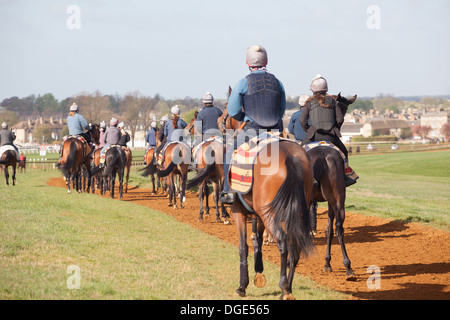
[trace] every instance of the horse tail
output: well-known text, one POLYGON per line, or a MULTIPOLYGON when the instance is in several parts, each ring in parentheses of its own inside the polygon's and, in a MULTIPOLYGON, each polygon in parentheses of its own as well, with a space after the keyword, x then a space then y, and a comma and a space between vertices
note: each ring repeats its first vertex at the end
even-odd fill
POLYGON ((287 171, 286 178, 272 201, 267 207, 266 214, 273 214, 275 225, 281 228, 284 222, 284 229, 288 238, 288 245, 289 255, 295 259, 299 259, 301 255, 307 257, 312 252, 313 246, 313 242, 310 233, 310 220, 304 187, 304 182, 302 173, 303 169, 302 165, 298 159, 289 154, 286 158, 285 164, 287 171))
POLYGON ((176 164, 172 161, 166 169, 162 170, 157 169, 157 175, 160 177, 165 177, 169 175, 173 170, 176 166, 176 164))
POLYGON ((64 176, 69 176, 70 172, 70 170, 74 167, 76 162, 75 163, 77 148, 76 143, 73 141, 71 141, 69 151, 69 153, 66 159, 66 161, 60 168, 63 173, 64 176))
POLYGON ((157 169, 154 163, 155 157, 153 157, 151 161, 147 166, 142 169, 139 170, 139 172, 143 172, 141 174, 141 176, 145 177, 149 177, 148 176, 155 173, 157 169))
POLYGON ((187 189, 191 189, 194 187, 199 185, 204 182, 204 180, 208 177, 215 167, 215 166, 214 162, 213 164, 209 164, 193 178, 187 182, 187 189))

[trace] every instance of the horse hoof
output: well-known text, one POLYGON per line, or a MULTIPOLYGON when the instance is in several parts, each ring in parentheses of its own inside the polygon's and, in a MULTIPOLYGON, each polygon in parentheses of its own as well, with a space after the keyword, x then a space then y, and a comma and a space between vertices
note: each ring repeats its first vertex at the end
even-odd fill
POLYGON ((223 222, 225 225, 229 225, 230 223, 230 222, 226 217, 223 222))
POLYGON ((168 207, 172 207, 174 205, 170 202, 169 201, 168 207))
POLYGON ((174 204, 173 209, 177 210, 179 208, 177 207, 179 206, 175 205, 174 204))
POLYGON ((354 274, 353 270, 348 270, 346 273, 346 281, 356 281, 357 279, 355 274, 354 274))
POLYGON ((332 272, 332 270, 331 266, 324 266, 323 271, 326 272, 332 272))
POLYGON ((266 284, 266 280, 264 274, 260 273, 256 273, 254 280, 254 285, 259 288, 263 288, 266 284))
POLYGON ((69 194, 71 194, 71 191, 69 190, 66 192, 69 194))
POLYGON ((220 218, 218 217, 216 217, 216 223, 221 223, 222 222, 220 218))
POLYGON ((235 291, 234 296, 245 297, 246 295, 245 290, 244 290, 240 288, 239 288, 235 291))
POLYGON ((203 217, 199 217, 198 220, 198 222, 203 222, 203 217))
POLYGON ((293 293, 288 293, 290 294, 283 294, 280 298, 280 300, 295 300, 295 297, 291 294, 293 293))

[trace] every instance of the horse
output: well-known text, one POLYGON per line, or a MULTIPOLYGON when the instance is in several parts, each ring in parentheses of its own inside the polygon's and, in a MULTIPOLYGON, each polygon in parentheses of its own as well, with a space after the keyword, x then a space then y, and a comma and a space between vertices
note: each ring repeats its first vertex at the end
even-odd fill
POLYGON ((240 201, 236 201, 231 207, 233 217, 239 232, 240 276, 240 287, 235 291, 237 295, 244 297, 249 281, 247 256, 248 258, 247 231, 246 219, 250 214, 255 215, 257 223, 256 234, 253 239, 255 268, 255 286, 264 286, 265 280, 263 274, 262 249, 263 233, 265 228, 275 238, 280 254, 281 260, 279 285, 282 291, 281 300, 293 300, 292 283, 296 266, 301 256, 308 256, 313 247, 313 243, 310 232, 310 219, 308 209, 311 201, 313 180, 313 175, 309 157, 301 146, 294 142, 286 140, 279 140, 277 148, 276 149, 274 143, 267 145, 265 154, 271 159, 270 163, 259 153, 253 166, 253 186, 251 191, 244 195, 240 195, 240 201), (276 169, 270 167, 273 160, 278 161, 276 169), (290 271, 287 276, 287 267, 290 271))
MULTIPOLYGON (((156 150, 156 148, 155 147, 151 147, 146 153, 145 158, 145 162, 146 166, 149 166, 152 161, 154 161, 153 155, 156 150)), ((152 195, 155 195, 157 191, 156 188, 155 181, 155 177, 154 173, 156 173, 154 172, 148 175, 152 176, 151 177, 152 183, 152 195)), ((161 184, 159 177, 158 178, 158 183, 161 184)))
MULTIPOLYGON (((69 194, 71 193, 70 186, 70 180, 71 178, 75 180, 77 192, 81 192, 81 165, 84 164, 87 169, 89 178, 87 190, 89 190, 91 181, 90 179, 91 173, 91 167, 89 154, 85 155, 84 152, 84 145, 82 141, 75 137, 70 137, 64 141, 62 149, 62 156, 60 162, 60 168, 65 178, 69 194)), ((94 124, 88 131, 91 136, 91 139, 97 144, 99 144, 99 140, 100 132, 98 124, 94 124)))
POLYGON ((125 193, 127 193, 128 192, 128 188, 129 176, 132 163, 132 150, 126 147, 122 147, 123 151, 125 152, 126 160, 126 176, 125 189, 125 193))
POLYGON ((164 170, 156 167, 153 160, 144 168, 140 171, 143 171, 142 176, 146 177, 156 172, 159 178, 167 177, 169 185, 169 202, 168 206, 173 206, 174 209, 178 209, 176 197, 176 175, 181 177, 181 189, 179 193, 180 197, 180 208, 183 208, 183 201, 185 198, 185 194, 187 179, 191 157, 189 148, 185 143, 179 142, 170 143, 165 149, 164 156, 164 162, 167 166, 164 170))
MULTIPOLYGON (((242 129, 245 122, 242 122, 235 119, 229 116, 227 109, 227 107, 228 101, 225 106, 223 114, 219 117, 217 122, 219 130, 223 133, 225 134, 227 129, 229 130, 231 129, 235 131, 235 132, 242 129)), ((228 99, 230 95, 232 90, 230 86, 229 85, 228 95, 228 99)))
MULTIPOLYGON (((325 258, 325 263, 323 270, 327 272, 332 272, 331 263, 331 247, 333 236, 333 223, 336 218, 336 232, 341 248, 343 256, 343 262, 346 269, 346 277, 348 281, 354 281, 356 278, 351 266, 351 262, 348 256, 344 240, 344 231, 345 211, 346 189, 344 167, 344 161, 339 152, 331 148, 319 146, 308 151, 311 161, 313 167, 314 177, 318 183, 313 186, 313 201, 310 207, 311 227, 313 232, 315 232, 316 226, 316 216, 317 202, 328 202, 328 224, 326 229, 327 247, 325 258)), ((357 99, 356 95, 350 99, 339 96, 332 96, 340 101, 345 109, 357 99)))
POLYGON ((17 161, 16 152, 11 150, 7 150, 1 155, 0 160, 0 166, 4 168, 3 169, 6 181, 6 186, 9 186, 9 176, 8 167, 11 166, 13 171, 12 174, 12 182, 14 187, 16 183, 16 171, 17 161))
MULTIPOLYGON (((114 193, 116 174, 118 175, 119 179, 119 198, 122 199, 123 197, 123 181, 125 169, 127 164, 127 160, 125 152, 120 146, 111 146, 105 153, 105 162, 104 173, 100 175, 103 178, 108 178, 110 185, 110 195, 113 200, 114 198, 114 193)), ((92 169, 92 175, 98 174, 101 170, 99 166, 97 166, 92 169)))
MULTIPOLYGON (((206 141, 197 152, 196 156, 197 168, 197 175, 187 183, 187 188, 191 189, 196 186, 199 186, 200 214, 198 220, 199 222, 203 221, 203 216, 204 212, 203 207, 203 201, 206 197, 205 206, 206 216, 209 216, 209 193, 208 182, 211 181, 213 185, 214 194, 214 198, 216 206, 216 222, 221 222, 219 208, 219 200, 220 194, 223 188, 224 180, 224 170, 223 161, 225 152, 225 148, 224 144, 216 139, 210 141, 206 141)), ((228 218, 229 216, 223 204, 221 204, 222 217, 224 224, 229 224, 228 218)))

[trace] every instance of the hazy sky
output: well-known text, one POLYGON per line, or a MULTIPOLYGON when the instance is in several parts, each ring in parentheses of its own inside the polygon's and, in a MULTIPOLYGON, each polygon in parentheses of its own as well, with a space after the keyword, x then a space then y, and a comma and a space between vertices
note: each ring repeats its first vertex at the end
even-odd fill
POLYGON ((288 95, 299 95, 308 91, 311 80, 318 72, 328 79, 330 93, 341 92, 346 95, 373 96, 383 93, 397 96, 450 94, 450 0, 415 1, 345 0, 302 1, 298 0, 167 0, 161 1, 77 0, 0 0, 0 101, 11 96, 23 97, 33 94, 53 93, 58 100, 84 91, 91 92, 98 90, 104 94, 125 93, 138 90, 145 95, 159 94, 165 98, 201 97, 206 91, 211 91, 216 98, 224 98, 229 84, 233 86, 249 72, 244 60, 247 46, 259 44, 265 47, 269 56, 268 71, 276 75, 283 83, 288 95), (72 11, 66 12, 71 4, 79 8, 79 15, 72 11), (79 25, 81 29, 70 29, 79 25))

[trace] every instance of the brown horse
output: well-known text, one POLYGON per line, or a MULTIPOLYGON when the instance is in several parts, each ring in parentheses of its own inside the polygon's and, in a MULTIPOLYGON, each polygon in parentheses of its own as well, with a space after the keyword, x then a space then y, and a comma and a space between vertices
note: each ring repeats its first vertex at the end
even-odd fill
POLYGON ((125 188, 125 192, 126 194, 128 190, 128 186, 130 170, 132 162, 132 150, 126 147, 122 147, 123 151, 125 152, 126 160, 126 177, 125 188))
POLYGON ((240 200, 235 202, 231 208, 234 220, 239 232, 240 274, 240 285, 236 292, 239 296, 244 296, 249 282, 247 256, 248 258, 247 231, 246 219, 248 215, 255 214, 257 221, 257 232, 253 240, 255 268, 255 284, 262 282, 261 287, 266 283, 263 274, 262 249, 263 233, 265 228, 275 238, 281 257, 280 287, 282 291, 281 299, 295 299, 292 295, 292 285, 295 269, 301 255, 308 256, 313 246, 310 230, 310 225, 308 208, 310 204, 312 193, 313 175, 309 157, 301 146, 291 141, 282 140, 278 143, 268 144, 265 156, 270 158, 270 163, 261 153, 257 156, 253 169, 253 187, 249 193, 239 196, 240 200), (273 165, 274 161, 278 161, 278 165, 273 165), (289 266, 289 274, 286 273, 289 266))
MULTIPOLYGON (((152 147, 147 150, 145 157, 145 162, 146 166, 149 166, 152 161, 154 161, 153 156, 156 149, 155 147, 152 147)), ((149 174, 151 177, 153 190, 152 188, 152 195, 155 195, 157 191, 156 188, 157 190, 155 183, 155 177, 154 173, 156 172, 149 174)), ((158 184, 161 185, 162 185, 161 179, 158 176, 158 184)))
POLYGON ((13 171, 12 174, 12 180, 13 186, 15 186, 16 180, 16 171, 17 161, 16 152, 11 150, 7 150, 1 155, 0 160, 0 165, 3 169, 6 181, 6 186, 9 186, 9 176, 8 167, 11 166, 13 171))
MULTIPOLYGON (((206 214, 209 218, 209 193, 208 182, 211 181, 213 185, 214 194, 214 198, 216 206, 216 222, 221 222, 219 208, 219 200, 220 194, 223 188, 224 180, 224 169, 223 162, 225 151, 225 147, 222 141, 216 139, 211 141, 206 141, 197 152, 195 161, 197 162, 197 175, 192 179, 188 181, 187 188, 190 189, 199 185, 200 215, 197 221, 203 221, 203 216, 204 212, 203 207, 203 200, 206 199, 205 208, 206 214)), ((223 204, 221 204, 222 217, 224 224, 229 224, 228 218, 229 216, 223 204)))
MULTIPOLYGON (((100 191, 100 195, 103 195, 104 192, 106 192, 106 177, 102 176, 103 172, 103 168, 98 170, 99 171, 94 174, 92 173, 91 179, 91 183, 92 193, 95 193, 95 181, 97 181, 97 187, 100 191)), ((93 157, 91 165, 91 167, 98 167, 100 163, 100 153, 102 149, 103 148, 97 148, 93 153, 93 157)))
MULTIPOLYGON (((88 185, 87 190, 89 190, 91 181, 91 166, 89 154, 85 154, 83 141, 75 137, 70 137, 63 142, 62 153, 60 164, 60 168, 65 178, 69 194, 71 193, 70 186, 70 178, 75 180, 77 192, 81 192, 81 166, 83 163, 86 167, 88 172, 88 185)), ((92 140, 97 144, 99 144, 99 139, 100 133, 98 124, 94 124, 89 131, 92 140)))
POLYGON ((167 167, 164 169, 160 169, 155 166, 154 161, 152 161, 144 168, 140 171, 143 171, 142 176, 146 177, 156 172, 159 178, 167 177, 169 188, 169 206, 173 206, 174 210, 178 208, 176 197, 176 176, 180 176, 181 180, 181 189, 179 193, 180 197, 180 207, 183 208, 183 200, 185 199, 185 195, 188 171, 189 171, 189 165, 191 160, 190 149, 185 143, 177 142, 168 145, 164 153, 164 163, 167 167))

